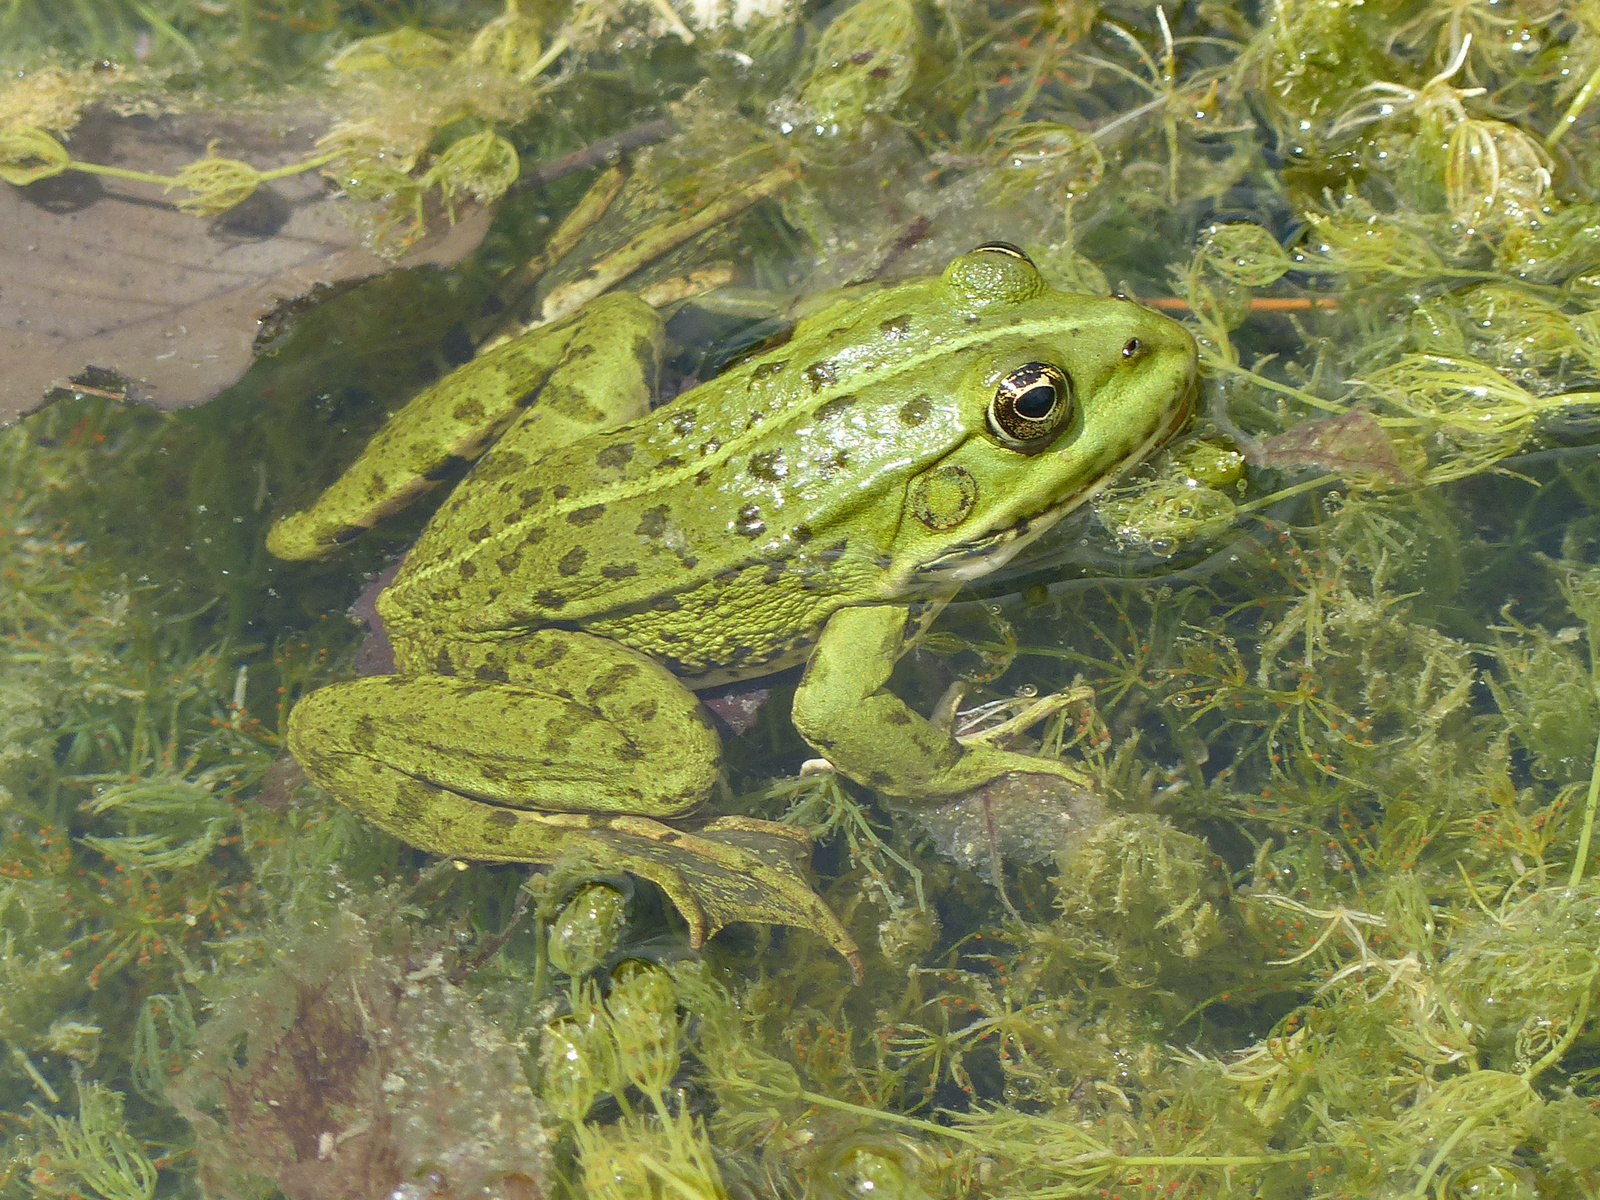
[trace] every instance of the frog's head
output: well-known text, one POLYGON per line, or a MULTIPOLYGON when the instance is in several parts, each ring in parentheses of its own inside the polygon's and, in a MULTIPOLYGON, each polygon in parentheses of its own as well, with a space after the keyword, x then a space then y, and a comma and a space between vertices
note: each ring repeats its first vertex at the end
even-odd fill
POLYGON ((907 478, 892 556, 898 584, 973 578, 994 570, 1055 521, 1149 454, 1189 418, 1197 393, 1195 341, 1179 323, 1128 300, 1061 293, 1047 286, 1022 250, 993 242, 952 261, 934 286, 928 302, 942 309, 948 352, 929 356, 921 394, 948 431, 941 453, 907 478))

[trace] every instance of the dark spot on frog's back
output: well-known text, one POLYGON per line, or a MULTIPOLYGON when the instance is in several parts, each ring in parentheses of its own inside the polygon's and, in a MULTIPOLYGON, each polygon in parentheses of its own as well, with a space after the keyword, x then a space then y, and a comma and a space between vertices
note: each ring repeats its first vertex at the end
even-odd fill
POLYGON ((666 505, 659 505, 643 511, 634 532, 638 537, 661 538, 666 532, 670 510, 666 505))
POLYGON ((778 482, 786 476, 787 472, 781 451, 776 450, 758 452, 750 457, 748 471, 751 476, 767 482, 778 482))
POLYGON ((352 749, 361 754, 370 755, 375 747, 376 731, 375 722, 370 715, 363 715, 355 721, 350 740, 352 749))
POLYGON ((476 543, 480 543, 486 540, 491 536, 492 532, 489 526, 486 524, 469 532, 467 536, 472 541, 476 543))
POLYGON ((517 452, 498 448, 480 460, 473 472, 474 480, 481 486, 499 480, 512 480, 501 485, 502 492, 509 494, 515 487, 514 479, 527 468, 527 459, 517 452))
POLYGON ((489 683, 504 683, 509 681, 509 677, 504 667, 499 665, 490 663, 481 665, 474 670, 474 677, 479 681, 489 683))
POLYGON ((543 499, 544 488, 535 486, 520 490, 519 499, 524 508, 530 508, 536 505, 543 499))
POLYGON ((787 359, 771 362, 763 363, 755 367, 751 375, 752 382, 764 380, 781 372, 788 364, 787 359))
POLYGON ((600 573, 602 577, 612 581, 616 581, 636 577, 639 573, 638 565, 631 563, 625 564, 611 564, 601 568, 600 573))
POLYGON ((548 530, 542 526, 531 526, 525 531, 524 540, 528 545, 537 544, 543 540, 548 534, 548 530))
POLYGON ((880 323, 879 330, 886 337, 893 339, 898 339, 909 333, 911 326, 911 318, 909 314, 903 314, 887 319, 880 323))
POLYGON ((697 413, 692 407, 674 411, 669 420, 669 426, 674 434, 681 437, 687 437, 694 430, 697 413))
POLYGON ((507 830, 517 824, 517 815, 508 809, 495 807, 486 817, 486 824, 492 828, 501 831, 507 830))
POLYGON ((932 412, 933 406, 929 397, 925 395, 920 395, 904 403, 899 410, 898 415, 901 423, 909 427, 914 427, 921 424, 928 419, 932 412))
POLYGON ((831 400, 820 406, 816 411, 815 417, 818 422, 825 422, 840 416, 854 404, 857 398, 854 394, 847 394, 831 400))
POLYGON ((484 411, 481 404, 475 397, 468 397, 459 402, 452 410, 452 418, 465 424, 473 425, 483 421, 484 411))
POLYGON ((634 455, 634 445, 630 442, 623 442, 605 447, 596 455, 596 465, 603 469, 609 469, 620 470, 626 467, 634 455))
POLYGON ((837 368, 835 363, 831 361, 822 361, 809 366, 801 373, 810 386, 813 393, 819 391, 822 387, 830 385, 837 381, 837 368))
POLYGON ((470 560, 463 560, 459 565, 459 572, 463 580, 469 580, 476 576, 477 572, 477 566, 470 560))
POLYGON ((752 504, 741 508, 733 525, 734 532, 743 537, 753 538, 765 532, 766 526, 759 507, 752 504))
POLYGON ((587 551, 581 546, 574 546, 558 561, 557 568, 559 574, 566 577, 570 577, 577 574, 582 570, 587 558, 587 551))
POLYGON ((587 525, 601 517, 605 511, 605 506, 601 504, 595 504, 576 509, 569 513, 566 519, 570 524, 582 526, 587 525))

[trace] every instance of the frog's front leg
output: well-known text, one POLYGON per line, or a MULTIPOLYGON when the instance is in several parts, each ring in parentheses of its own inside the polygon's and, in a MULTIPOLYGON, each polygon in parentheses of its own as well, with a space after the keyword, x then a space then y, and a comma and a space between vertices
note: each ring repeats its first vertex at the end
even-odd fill
MULTIPOLYGON (((271 553, 286 560, 320 559, 429 490, 452 460, 474 460, 493 444, 489 457, 519 455, 517 462, 645 414, 654 395, 663 334, 659 315, 635 296, 619 293, 599 298, 570 317, 533 330, 487 351, 421 392, 391 417, 349 468, 307 509, 272 525, 266 541, 271 553)), ((486 460, 479 474, 494 466, 486 460)))
POLYGON ((1082 773, 1059 761, 979 745, 963 746, 951 733, 914 712, 885 686, 894 666, 907 644, 908 609, 902 605, 850 607, 836 612, 826 624, 794 699, 792 714, 797 729, 845 775, 890 796, 917 798, 961 794, 1011 772, 1051 775, 1086 789, 1090 783, 1082 773))

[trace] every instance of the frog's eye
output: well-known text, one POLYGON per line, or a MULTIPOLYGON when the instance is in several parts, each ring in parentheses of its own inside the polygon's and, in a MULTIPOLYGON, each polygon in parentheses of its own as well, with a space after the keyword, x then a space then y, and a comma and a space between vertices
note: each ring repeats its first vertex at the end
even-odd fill
POLYGON ((1019 247, 1011 243, 1003 241, 991 241, 975 247, 973 253, 988 252, 1003 254, 1020 260, 1030 265, 1034 265, 1030 257, 1019 247))
POLYGON ((988 408, 988 422, 991 434, 1003 445, 1031 453, 1043 449, 1071 417, 1072 401, 1070 381, 1059 368, 1046 363, 1031 362, 1013 370, 1002 379, 988 408))

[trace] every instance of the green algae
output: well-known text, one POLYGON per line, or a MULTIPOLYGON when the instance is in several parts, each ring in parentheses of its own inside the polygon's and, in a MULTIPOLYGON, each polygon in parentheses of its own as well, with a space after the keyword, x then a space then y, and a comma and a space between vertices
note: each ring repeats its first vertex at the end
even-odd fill
POLYGON ((862 987, 814 938, 731 928, 697 957, 650 889, 570 863, 550 873, 428 862, 317 795, 282 756, 282 723, 296 696, 349 669, 359 631, 343 611, 414 525, 380 532, 333 568, 285 568, 260 550, 265 523, 328 477, 390 406, 428 380, 585 184, 509 196, 480 256, 457 273, 399 272, 312 305, 236 389, 177 416, 70 391, 0 436, 0 1196, 140 1200, 166 1195, 707 1197, 1592 1196, 1600 1193, 1600 867, 1593 860, 1600 807, 1600 474, 1593 449, 1600 388, 1600 157, 1593 148, 1600 27, 1591 4, 913 5, 895 0, 692 23, 693 43, 640 9, 322 6, 15 4, 4 9, 9 50, 55 81, 28 121, 66 140, 80 106, 223 87, 239 63, 319 97, 343 85, 379 116, 395 88, 437 82, 438 97, 362 144, 403 166, 353 180, 375 232, 403 238, 453 198, 508 189, 519 165, 618 131, 600 97, 626 88, 637 120, 669 113, 678 133, 636 159, 623 202, 541 289, 557 288, 667 214, 782 164, 794 187, 685 245, 636 284, 724 266, 741 285, 675 303, 676 371, 689 379, 772 331, 759 321, 802 292, 924 269, 990 235, 1020 242, 1057 281, 1172 305, 1201 337, 1207 401, 1197 429, 937 627, 895 682, 930 705, 955 682, 966 726, 1083 763, 1094 797, 992 792, 925 812, 890 811, 836 778, 797 775, 804 752, 777 697, 730 747, 726 809, 792 821, 817 836, 819 885, 865 949, 862 987), (92 55, 134 56, 142 29, 153 57, 145 81, 74 66, 92 55), (1028 729, 1001 723, 1052 696, 1028 729), (469 112, 451 99, 495 77, 469 112))

